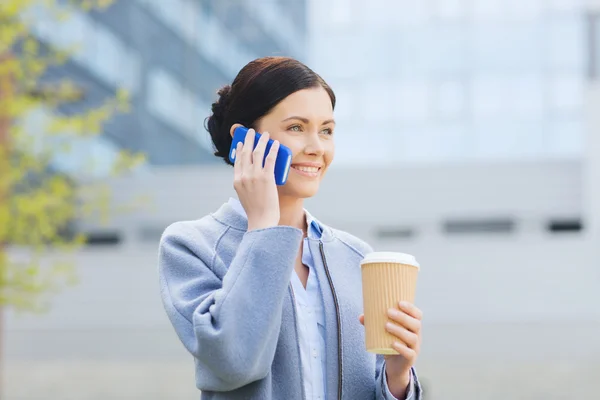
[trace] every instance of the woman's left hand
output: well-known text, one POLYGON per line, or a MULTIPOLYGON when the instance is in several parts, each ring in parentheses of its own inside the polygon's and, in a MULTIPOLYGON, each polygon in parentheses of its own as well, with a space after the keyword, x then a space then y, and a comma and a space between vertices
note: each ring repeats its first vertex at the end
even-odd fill
MULTIPOLYGON (((421 327, 422 311, 412 304, 407 302, 399 302, 399 308, 389 308, 388 313, 389 320, 386 324, 385 329, 397 339, 390 345, 400 354, 386 356, 386 376, 389 389, 395 397, 400 398, 404 397, 410 381, 411 368, 415 363, 420 351, 421 337, 421 327)), ((364 314, 359 317, 360 323, 364 325, 364 314)))

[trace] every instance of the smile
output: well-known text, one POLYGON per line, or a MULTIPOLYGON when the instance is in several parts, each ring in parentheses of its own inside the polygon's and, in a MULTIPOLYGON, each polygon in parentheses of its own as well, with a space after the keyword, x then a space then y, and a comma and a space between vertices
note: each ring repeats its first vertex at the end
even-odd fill
POLYGON ((309 177, 316 177, 320 174, 321 167, 306 166, 298 165, 292 165, 291 168, 296 172, 302 175, 309 177))

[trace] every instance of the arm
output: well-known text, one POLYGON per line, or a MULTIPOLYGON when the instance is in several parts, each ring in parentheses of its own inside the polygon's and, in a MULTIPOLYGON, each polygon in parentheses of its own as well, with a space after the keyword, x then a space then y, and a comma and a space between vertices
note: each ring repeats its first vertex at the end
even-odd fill
POLYGON ((166 311, 179 337, 189 352, 195 357, 197 368, 202 372, 198 374, 198 385, 201 390, 230 391, 265 377, 270 370, 274 356, 281 323, 282 305, 302 237, 302 232, 294 228, 281 226, 246 232, 222 281, 211 270, 215 250, 183 222, 169 227, 161 240, 159 255, 159 272, 162 300, 166 311))
MULTIPOLYGON (((405 395, 401 399, 394 397, 389 387, 385 359, 383 355, 377 355, 376 360, 376 372, 375 376, 376 388, 375 398, 378 400, 422 400, 422 389, 419 382, 414 368, 410 368, 410 374, 406 389, 405 395)), ((357 252, 362 258, 367 254, 372 252, 373 248, 365 242, 355 237, 344 232, 336 231, 336 233, 346 244, 357 252)), ((364 324, 364 315, 360 315, 359 319, 361 324, 364 324)))

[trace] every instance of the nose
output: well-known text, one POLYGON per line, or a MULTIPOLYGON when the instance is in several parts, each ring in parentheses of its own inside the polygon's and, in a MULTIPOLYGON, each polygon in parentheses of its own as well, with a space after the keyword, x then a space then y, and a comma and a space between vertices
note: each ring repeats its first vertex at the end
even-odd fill
POLYGON ((305 136, 306 137, 306 141, 304 149, 304 153, 308 155, 322 156, 325 151, 324 145, 317 131, 305 136))

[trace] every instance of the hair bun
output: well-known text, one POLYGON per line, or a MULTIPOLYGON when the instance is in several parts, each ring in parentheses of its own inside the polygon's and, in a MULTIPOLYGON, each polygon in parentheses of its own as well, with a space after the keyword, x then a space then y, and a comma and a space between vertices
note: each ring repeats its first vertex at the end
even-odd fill
POLYGON ((229 104, 231 89, 231 85, 224 85, 217 93, 219 97, 211 106, 212 115, 205 120, 205 127, 211 137, 215 150, 214 155, 225 158, 228 154, 228 149, 232 140, 228 133, 228 128, 224 127, 227 111, 229 104))
POLYGON ((219 89, 217 93, 220 97, 212 105, 211 112, 212 110, 213 117, 220 121, 222 121, 228 105, 231 91, 231 85, 226 85, 219 89))

